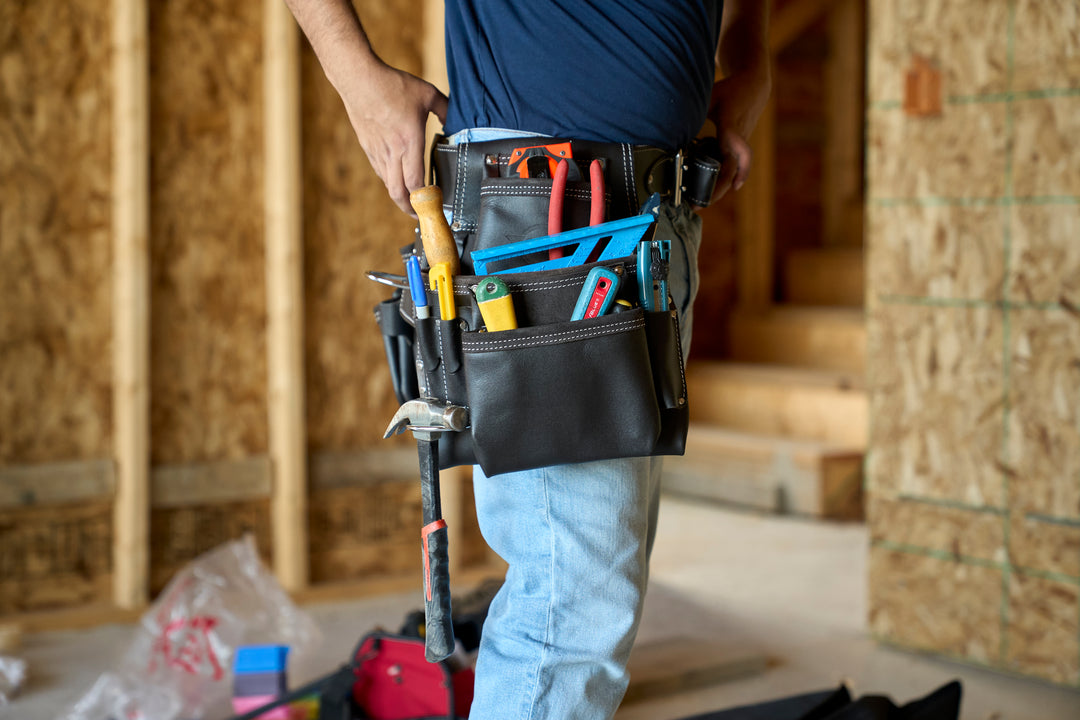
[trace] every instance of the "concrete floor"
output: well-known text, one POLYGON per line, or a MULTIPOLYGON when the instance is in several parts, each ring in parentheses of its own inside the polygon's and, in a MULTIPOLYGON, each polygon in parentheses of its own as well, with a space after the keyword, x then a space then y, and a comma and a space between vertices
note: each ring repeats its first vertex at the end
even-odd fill
MULTIPOLYGON (((880 646, 867 636, 865 590, 867 531, 861 524, 840 525, 752 514, 665 497, 648 598, 638 646, 681 636, 716 644, 722 655, 735 661, 765 654, 776 664, 762 672, 700 689, 637 702, 620 709, 616 720, 672 720, 712 710, 829 688, 846 681, 853 694, 886 694, 901 703, 926 694, 950 680, 959 678, 964 684, 963 720, 1075 720, 1080 717, 1080 692, 880 646)), ((112 667, 129 643, 130 626, 106 626, 89 631, 52 633, 26 638, 22 656, 29 662, 32 681, 17 701, 0 711, 0 717, 22 720, 49 720, 83 694, 99 673, 112 667)), ((325 632, 321 656, 327 660, 297 668, 290 676, 297 683, 339 665, 360 636, 377 625, 396 630, 407 610, 420 606, 419 592, 306 607, 325 632)))

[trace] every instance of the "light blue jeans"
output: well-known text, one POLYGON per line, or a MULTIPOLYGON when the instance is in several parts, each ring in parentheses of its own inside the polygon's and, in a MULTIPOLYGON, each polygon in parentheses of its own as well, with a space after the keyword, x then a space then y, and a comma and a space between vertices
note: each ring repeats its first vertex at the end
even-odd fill
MULTIPOLYGON (((656 532, 662 459, 645 457, 558 466, 486 477, 478 466, 474 468, 474 494, 480 530, 490 547, 509 564, 505 583, 493 601, 482 632, 470 720, 605 720, 613 716, 629 683, 626 664, 638 629, 648 576, 648 562, 656 532)), ((669 292, 680 312, 684 356, 689 350, 692 303, 698 287, 697 261, 702 221, 685 204, 679 208, 661 206, 656 238, 672 240, 669 292)), ((463 131, 453 138, 477 142, 513 136, 518 133, 487 129, 463 131)))

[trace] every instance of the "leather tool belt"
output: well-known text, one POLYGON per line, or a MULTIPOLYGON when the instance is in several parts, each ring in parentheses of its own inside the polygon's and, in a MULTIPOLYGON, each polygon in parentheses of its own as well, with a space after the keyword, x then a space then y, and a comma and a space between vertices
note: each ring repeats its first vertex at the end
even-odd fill
MULTIPOLYGON (((487 475, 554 465, 617 458, 683 453, 689 417, 678 315, 663 292, 661 301, 643 303, 637 256, 632 253, 553 269, 487 271, 505 283, 517 321, 512 329, 488 330, 475 292, 485 278, 475 273, 471 253, 546 235, 553 179, 509 173, 511 151, 533 140, 555 144, 559 139, 518 139, 451 146, 438 141, 433 150, 433 172, 443 194, 443 208, 452 211, 452 230, 461 258, 461 273, 452 277, 453 320, 441 319, 439 294, 429 287, 429 274, 423 276, 424 299, 431 312, 421 317, 409 292, 399 292, 376 308, 389 349, 409 345, 390 336, 406 333, 415 346, 409 358, 389 357, 399 401, 421 396, 469 408, 470 427, 465 432, 445 433, 439 443, 439 467, 478 463, 487 475), (591 271, 600 266, 622 278, 616 289, 623 310, 572 320, 591 271), (415 363, 415 373, 405 372, 409 362, 415 363)), ((606 221, 633 220, 645 200, 655 193, 675 198, 675 157, 655 148, 572 141, 573 160, 579 165, 599 159, 605 164, 603 189, 606 221)), ((567 231, 591 225, 590 208, 595 190, 585 178, 566 182, 562 217, 567 231)), ((695 196, 683 190, 683 197, 709 197, 711 185, 695 196)), ((419 240, 402 254, 421 254, 419 240)))
MULTIPOLYGON (((521 183, 509 168, 512 151, 522 145, 570 143, 574 161, 584 169, 593 159, 600 159, 605 166, 608 219, 622 218, 637 214, 650 195, 659 194, 662 200, 676 204, 682 200, 698 207, 708 204, 720 172, 719 154, 714 140, 695 141, 686 152, 672 153, 653 146, 609 143, 541 137, 521 137, 502 140, 450 145, 444 136, 437 136, 431 150, 432 182, 443 190, 444 209, 450 212, 453 231, 466 266, 471 266, 467 257, 472 250, 492 247, 506 240, 487 236, 503 221, 520 228, 519 236, 544 234, 513 220, 514 215, 529 217, 536 215, 531 206, 537 203, 547 204, 551 183, 521 183), (493 205, 499 205, 500 218, 492 218, 493 205)), ((586 182, 570 182, 566 195, 568 227, 587 222, 589 201, 586 182)), ((504 227, 497 231, 504 235, 510 230, 504 227)))

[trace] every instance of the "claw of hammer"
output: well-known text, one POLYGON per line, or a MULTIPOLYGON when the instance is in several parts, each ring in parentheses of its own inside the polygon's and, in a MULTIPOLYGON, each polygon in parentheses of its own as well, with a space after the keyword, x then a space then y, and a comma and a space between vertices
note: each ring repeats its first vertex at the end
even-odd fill
POLYGON ((469 412, 463 407, 453 405, 436 400, 425 398, 407 401, 398 409, 385 432, 384 438, 388 438, 403 431, 407 428, 431 432, 446 431, 463 431, 467 425, 469 412))

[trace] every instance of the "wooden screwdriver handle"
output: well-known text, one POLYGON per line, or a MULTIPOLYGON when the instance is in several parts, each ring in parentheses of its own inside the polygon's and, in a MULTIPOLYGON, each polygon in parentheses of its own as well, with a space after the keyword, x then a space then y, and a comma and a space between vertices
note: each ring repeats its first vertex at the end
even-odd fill
POLYGON ((443 197, 441 189, 431 184, 410 193, 410 202, 418 217, 423 247, 430 267, 440 263, 448 263, 451 276, 458 276, 460 269, 460 260, 452 233, 443 213, 443 197))

